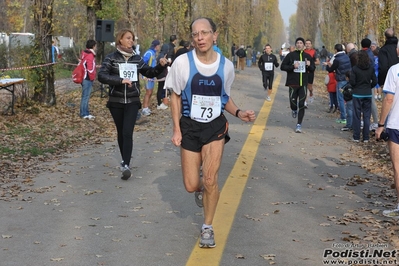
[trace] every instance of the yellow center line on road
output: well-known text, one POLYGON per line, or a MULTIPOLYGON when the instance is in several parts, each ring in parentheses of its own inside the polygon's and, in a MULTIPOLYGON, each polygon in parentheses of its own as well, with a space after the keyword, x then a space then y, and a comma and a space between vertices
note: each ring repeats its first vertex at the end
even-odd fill
POLYGON ((213 223, 215 231, 215 241, 217 246, 214 248, 199 248, 197 241, 185 266, 193 266, 204 265, 208 266, 219 265, 222 257, 223 253, 235 216, 237 210, 255 158, 263 135, 270 112, 282 74, 278 74, 274 82, 272 98, 272 102, 265 101, 255 121, 243 146, 239 156, 233 168, 222 189, 213 223))

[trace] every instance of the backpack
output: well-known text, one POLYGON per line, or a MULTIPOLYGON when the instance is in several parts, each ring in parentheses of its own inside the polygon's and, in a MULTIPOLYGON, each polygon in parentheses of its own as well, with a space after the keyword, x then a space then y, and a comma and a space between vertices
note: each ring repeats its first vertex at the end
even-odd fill
POLYGON ((239 48, 236 53, 236 55, 240 58, 246 57, 246 54, 244 49, 243 48, 239 48))
POLYGON ((352 99, 353 89, 350 83, 348 81, 348 83, 344 85, 341 89, 342 89, 342 93, 345 101, 351 101, 352 99))
POLYGON ((82 58, 75 69, 73 70, 72 74, 72 78, 73 82, 78 84, 82 84, 83 81, 85 76, 85 72, 86 70, 84 65, 86 62, 84 59, 84 55, 82 55, 82 58))
POLYGON ((326 58, 328 55, 328 53, 326 49, 325 48, 321 48, 323 49, 320 51, 320 57, 322 58, 326 58))

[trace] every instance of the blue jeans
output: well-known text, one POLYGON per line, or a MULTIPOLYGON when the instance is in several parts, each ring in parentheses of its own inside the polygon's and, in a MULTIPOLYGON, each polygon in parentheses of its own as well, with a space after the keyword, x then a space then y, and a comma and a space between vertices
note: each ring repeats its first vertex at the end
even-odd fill
POLYGON ((353 97, 353 101, 352 99, 353 105, 353 138, 356 140, 360 140, 361 117, 362 112, 363 114, 363 140, 369 140, 369 129, 370 125, 371 107, 371 97, 365 98, 361 98, 353 97))
POLYGON ((346 101, 346 107, 347 119, 346 126, 347 128, 351 128, 353 127, 352 122, 353 124, 353 100, 349 101, 346 101))
POLYGON ((326 58, 320 58, 320 64, 323 72, 324 71, 326 70, 326 66, 322 64, 325 62, 326 62, 326 58))
POLYGON ((340 112, 340 119, 342 120, 346 119, 346 115, 345 104, 342 92, 339 90, 348 82, 346 81, 338 81, 337 84, 336 90, 337 94, 337 98, 340 112))
POLYGON ((333 108, 335 105, 335 108, 338 108, 338 105, 336 92, 329 92, 330 106, 330 108, 333 108))
POLYGON ((90 115, 89 110, 89 100, 92 89, 93 83, 93 81, 88 80, 84 79, 82 83, 82 92, 80 108, 80 116, 82 117, 90 115))
POLYGON ((247 59, 247 67, 251 67, 252 65, 252 59, 247 59))

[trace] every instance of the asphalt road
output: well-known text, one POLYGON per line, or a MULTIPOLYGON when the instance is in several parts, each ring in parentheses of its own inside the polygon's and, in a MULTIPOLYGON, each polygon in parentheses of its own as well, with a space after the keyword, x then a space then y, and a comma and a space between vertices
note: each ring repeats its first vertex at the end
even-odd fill
MULTIPOLYGON (((0 203, 0 258, 2 266, 29 265, 163 265, 283 265, 287 266, 310 265, 323 265, 323 253, 334 246, 347 243, 343 238, 349 235, 365 235, 359 224, 349 223, 345 225, 335 221, 360 207, 370 208, 370 201, 362 192, 363 187, 352 189, 345 186, 347 179, 355 175, 370 177, 368 173, 357 164, 348 162, 342 157, 351 150, 350 134, 339 130, 342 125, 334 124, 335 116, 325 114, 327 102, 316 95, 316 101, 306 110, 302 134, 294 133, 296 122, 292 117, 288 104, 288 90, 284 85, 286 73, 276 72, 276 86, 271 103, 266 102, 259 70, 254 67, 237 73, 232 95, 237 105, 242 109, 254 109, 260 118, 254 124, 244 123, 229 115, 231 141, 226 146, 220 173, 220 186, 223 198, 219 203, 215 226, 216 249, 201 250, 196 246, 202 219, 202 210, 195 205, 194 196, 186 192, 182 183, 179 149, 170 142, 171 126, 161 130, 136 132, 134 136, 133 169, 134 177, 126 181, 121 181, 119 167, 120 157, 116 142, 112 142, 83 148, 59 161, 50 163, 51 171, 45 172, 36 177, 34 186, 38 192, 33 195, 22 195, 20 200, 0 203), (238 174, 247 171, 248 175, 238 174)), ((169 119, 169 112, 165 111, 164 119, 169 119)))

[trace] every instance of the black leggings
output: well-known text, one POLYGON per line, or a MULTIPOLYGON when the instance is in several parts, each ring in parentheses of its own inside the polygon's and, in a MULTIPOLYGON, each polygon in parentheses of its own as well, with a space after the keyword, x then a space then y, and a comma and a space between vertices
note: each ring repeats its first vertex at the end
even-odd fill
POLYGON ((265 90, 267 89, 272 90, 273 83, 274 77, 274 73, 270 72, 271 73, 262 71, 262 74, 263 86, 265 90))
POLYGON ((164 81, 160 81, 158 82, 157 97, 157 102, 159 106, 162 102, 162 99, 165 98, 165 92, 164 88, 165 80, 164 81))
POLYGON ((297 124, 302 124, 302 122, 305 112, 305 105, 304 103, 307 96, 307 88, 306 86, 294 87, 289 86, 289 92, 290 104, 291 110, 295 111, 298 110, 298 114, 297 118, 298 120, 297 124))
POLYGON ((124 165, 125 164, 129 166, 131 158, 133 147, 133 132, 136 121, 137 115, 139 108, 139 103, 129 103, 131 104, 126 104, 121 108, 109 107, 110 112, 113 118, 117 131, 117 138, 118 144, 124 165))

